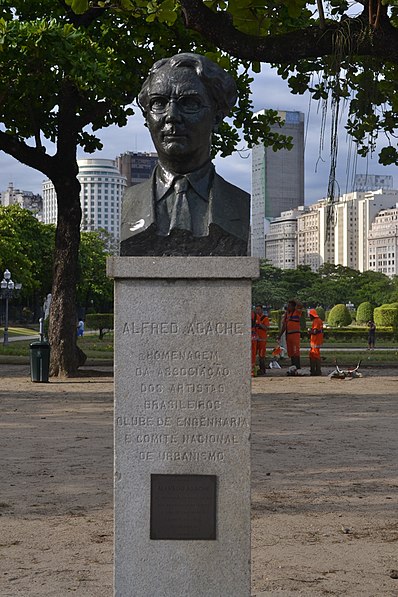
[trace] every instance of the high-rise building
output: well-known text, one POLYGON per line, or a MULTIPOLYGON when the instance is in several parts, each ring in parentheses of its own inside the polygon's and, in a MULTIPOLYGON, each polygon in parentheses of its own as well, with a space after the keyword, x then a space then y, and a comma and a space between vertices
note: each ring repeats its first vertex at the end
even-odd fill
POLYGON ((293 148, 289 151, 284 149, 275 152, 261 144, 254 147, 252 151, 252 177, 251 200, 251 255, 264 258, 265 254, 264 236, 266 227, 265 220, 277 217, 283 212, 296 208, 304 203, 304 113, 293 111, 281 111, 277 113, 284 122, 283 126, 274 125, 270 130, 292 137, 293 148))
MULTIPOLYGON (((78 161, 79 172, 78 179, 81 185, 80 198, 82 210, 82 220, 81 229, 86 231, 91 230, 106 229, 116 240, 119 236, 122 195, 126 186, 126 179, 119 172, 114 160, 100 159, 83 159, 78 161)), ((55 189, 51 181, 47 180, 43 182, 43 211, 45 223, 57 223, 57 205, 55 189)))
POLYGON ((8 206, 16 204, 25 209, 32 211, 40 221, 42 215, 42 208, 43 204, 41 195, 29 191, 25 191, 14 188, 13 182, 10 182, 6 191, 0 193, 0 204, 4 206, 8 206))
POLYGON ((378 189, 389 190, 393 189, 393 176, 387 175, 361 174, 355 174, 354 185, 353 191, 362 192, 378 190, 378 189))
POLYGON ((317 271, 321 265, 327 262, 334 263, 334 227, 330 212, 328 208, 328 203, 325 199, 314 204, 310 205, 306 211, 298 216, 297 225, 297 261, 298 265, 309 265, 313 271, 317 271))
POLYGON ((369 252, 368 235, 374 221, 378 213, 382 210, 392 208, 398 201, 398 190, 386 190, 380 189, 372 192, 366 192, 362 200, 359 201, 358 208, 358 260, 357 269, 364 271, 369 269, 369 252))
POLYGON ((127 188, 128 187, 141 183, 150 178, 153 171, 158 162, 158 158, 157 153, 139 152, 133 152, 129 151, 122 154, 116 158, 116 164, 120 172, 126 179, 127 188))
POLYGON ((398 190, 379 190, 369 192, 355 192, 342 195, 333 205, 325 199, 309 206, 309 211, 298 216, 297 227, 297 260, 299 265, 308 264, 315 271, 326 262, 364 271, 368 269, 368 256, 369 252, 368 237, 369 231, 376 216, 381 210, 389 208, 398 201, 398 190))
POLYGON ((265 237, 265 258, 273 265, 281 269, 294 269, 297 265, 297 220, 298 216, 306 211, 305 206, 301 206, 296 209, 287 211, 281 213, 280 217, 276 218, 271 221, 265 237))
POLYGON ((398 275, 398 203, 396 206, 390 209, 380 211, 376 216, 369 232, 368 237, 369 252, 368 255, 368 267, 367 269, 384 273, 389 276, 398 275))

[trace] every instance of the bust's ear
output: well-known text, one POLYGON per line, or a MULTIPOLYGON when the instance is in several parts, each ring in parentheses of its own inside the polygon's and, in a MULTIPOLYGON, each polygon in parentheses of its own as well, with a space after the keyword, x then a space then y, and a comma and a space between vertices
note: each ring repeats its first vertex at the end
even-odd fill
POLYGON ((221 111, 219 111, 215 113, 213 125, 213 132, 217 132, 219 126, 223 119, 223 115, 221 111))

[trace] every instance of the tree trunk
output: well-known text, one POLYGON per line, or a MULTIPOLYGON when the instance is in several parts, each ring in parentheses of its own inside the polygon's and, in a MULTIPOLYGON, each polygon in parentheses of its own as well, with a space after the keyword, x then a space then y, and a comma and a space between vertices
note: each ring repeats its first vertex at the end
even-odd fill
POLYGON ((86 356, 77 345, 77 322, 76 289, 78 269, 78 255, 80 240, 81 207, 80 202, 80 184, 76 178, 63 177, 61 180, 53 181, 57 193, 58 203, 58 217, 55 246, 52 297, 50 315, 49 338, 51 349, 50 374, 53 376, 72 377, 77 375, 78 367, 84 364, 86 356))

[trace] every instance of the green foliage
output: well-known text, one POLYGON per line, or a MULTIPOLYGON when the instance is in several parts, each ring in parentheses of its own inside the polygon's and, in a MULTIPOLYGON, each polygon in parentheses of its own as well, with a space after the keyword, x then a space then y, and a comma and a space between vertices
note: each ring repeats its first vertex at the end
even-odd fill
POLYGON ((17 19, 1 19, 1 4, 0 9, 0 121, 9 135, 14 135, 20 140, 34 138, 39 149, 44 138, 56 144, 59 133, 58 105, 66 86, 72 85, 77 92, 78 142, 86 152, 92 152, 102 148, 95 131, 113 124, 124 126, 133 111, 131 104, 150 68, 155 60, 179 51, 197 51, 205 54, 228 69, 235 76, 239 90, 238 103, 229 122, 224 122, 214 137, 213 150, 227 156, 234 150, 239 140, 239 130, 249 146, 262 140, 274 148, 291 146, 291 140, 270 130, 271 125, 280 121, 276 111, 268 110, 266 114, 253 119, 253 106, 250 96, 251 78, 248 73, 248 66, 240 60, 216 51, 212 45, 201 42, 198 37, 186 30, 173 0, 161 2, 125 2, 121 10, 116 10, 114 4, 103 2, 103 9, 90 9, 91 4, 85 0, 69 0, 69 4, 77 16, 68 20, 66 10, 61 3, 34 1, 13 3, 17 19), (83 129, 91 123, 92 132, 83 129))
POLYGON ((113 281, 106 274, 106 257, 110 254, 108 250, 110 239, 110 235, 105 231, 95 231, 90 232, 82 232, 79 253, 79 276, 77 290, 77 297, 79 306, 85 308, 86 312, 90 309, 97 311, 102 310, 111 310, 113 302, 113 281))
POLYGON ((28 297, 36 293, 43 297, 51 291, 52 267, 55 230, 54 226, 44 224, 38 221, 31 212, 16 205, 6 206, 0 206, 0 270, 1 274, 7 267, 10 271, 14 282, 22 283, 21 297, 28 297))
POLYGON ((253 304, 259 302, 270 305, 275 308, 281 308, 290 298, 295 296, 305 304, 322 306, 328 308, 336 304, 352 302, 356 304, 367 301, 377 305, 390 300, 390 297, 398 296, 398 280, 392 280, 383 273, 369 271, 365 272, 360 272, 351 268, 326 263, 315 273, 307 266, 300 266, 295 270, 282 270, 269 264, 265 259, 260 262, 260 279, 253 282, 253 304))
POLYGON ((374 309, 374 321, 377 326, 391 326, 395 331, 398 327, 398 308, 392 305, 385 304, 381 306, 374 309))
POLYGON ((282 318, 284 314, 284 310, 280 309, 276 310, 272 310, 269 312, 270 316, 270 323, 276 325, 278 329, 278 331, 281 327, 282 318))
POLYGON ((316 310, 318 314, 318 315, 322 321, 325 321, 325 310, 322 306, 318 305, 317 307, 316 305, 316 310))
POLYGON ((336 304, 331 310, 328 316, 328 323, 331 325, 340 327, 347 326, 351 324, 352 319, 349 311, 345 304, 336 304))
MULTIPOLYGON (((332 345, 335 343, 347 343, 356 346, 367 345, 367 342, 369 329, 365 326, 354 328, 350 327, 346 328, 328 328, 327 331, 326 342, 332 345)), ((377 327, 377 340, 379 345, 383 344, 390 345, 394 343, 394 334, 391 327, 385 328, 381 328, 377 327)))
POLYGON ((269 305, 275 308, 281 307, 286 301, 286 297, 285 290, 281 284, 282 270, 271 265, 265 260, 261 260, 260 265, 260 278, 253 283, 252 290, 252 304, 258 304, 269 305))
POLYGON ((85 322, 86 324, 86 328, 99 330, 99 338, 102 340, 106 333, 111 331, 113 328, 113 313, 94 313, 92 314, 87 314, 85 322))
POLYGON ((374 308, 370 302, 367 301, 360 304, 357 309, 356 316, 356 321, 359 323, 365 323, 373 319, 373 312, 374 308))
MULTIPOLYGON (((358 9, 352 12, 351 5, 347 0, 314 1, 296 0, 267 0, 261 3, 251 0, 204 0, 193 7, 182 1, 186 19, 194 29, 196 14, 203 5, 218 15, 220 31, 231 24, 235 30, 229 35, 220 36, 220 46, 231 47, 239 54, 240 33, 246 34, 244 56, 251 64, 253 72, 261 72, 261 60, 267 61, 267 51, 259 56, 258 49, 261 38, 268 42, 275 39, 274 47, 281 47, 281 59, 274 51, 272 61, 277 66, 279 74, 286 79, 293 93, 302 94, 309 89, 314 99, 322 102, 324 107, 331 104, 338 107, 344 101, 348 107, 347 130, 357 145, 357 153, 364 156, 375 151, 377 138, 380 133, 385 133, 386 143, 378 155, 381 164, 398 164, 398 148, 393 142, 395 131, 398 127, 398 109, 396 97, 396 89, 398 77, 395 55, 389 60, 388 52, 381 56, 377 53, 377 45, 385 32, 391 35, 398 26, 398 6, 396 0, 383 0, 377 10, 369 10, 368 2, 354 3, 358 9), (376 24, 375 15, 381 7, 381 20, 376 24), (290 56, 286 57, 285 47, 291 47, 290 56), (317 29, 319 36, 319 42, 312 37, 317 29), (298 33, 294 42, 291 37, 291 33, 298 33), (326 41, 327 36, 331 38, 330 46, 326 41), (237 37, 228 43, 235 32, 237 37), (358 8, 363 4, 363 14, 358 8), (224 44, 222 37, 229 39, 224 44), (317 46, 324 48, 323 53, 317 46)), ((143 14, 147 23, 165 23, 172 27, 179 19, 180 9, 178 0, 106 0, 95 2, 87 0, 66 0, 77 14, 83 13, 92 5, 126 11, 132 15, 143 14)), ((209 38, 214 39, 212 25, 209 29, 209 38)), ((339 115, 338 109, 332 118, 337 119, 339 115)), ((208 33, 201 28, 205 38, 208 33)), ((230 136, 227 145, 233 142, 230 136)))
POLYGON ((352 297, 352 301, 357 304, 364 302, 369 302, 373 305, 379 305, 383 303, 389 301, 394 288, 394 284, 393 280, 381 272, 368 271, 359 273, 357 281, 352 297))

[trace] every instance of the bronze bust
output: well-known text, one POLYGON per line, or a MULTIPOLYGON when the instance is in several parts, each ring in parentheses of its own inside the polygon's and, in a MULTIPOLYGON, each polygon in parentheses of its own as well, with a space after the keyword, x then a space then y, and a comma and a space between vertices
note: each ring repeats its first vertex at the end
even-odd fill
POLYGON ((150 180, 127 189, 124 196, 122 210, 120 255, 247 255, 250 205, 250 196, 246 192, 227 182, 217 174, 210 159, 211 135, 236 102, 236 85, 234 80, 227 72, 205 57, 197 54, 183 53, 155 63, 144 83, 138 99, 158 155, 159 162, 150 180))

